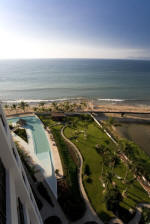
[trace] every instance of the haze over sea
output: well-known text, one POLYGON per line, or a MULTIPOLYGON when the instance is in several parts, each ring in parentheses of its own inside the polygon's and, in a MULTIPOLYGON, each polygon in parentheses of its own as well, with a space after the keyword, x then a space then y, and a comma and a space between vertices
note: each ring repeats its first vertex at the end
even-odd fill
POLYGON ((42 100, 58 100, 84 97, 92 99, 97 99, 101 102, 122 102, 146 104, 150 104, 150 61, 123 60, 93 59, 32 59, 28 60, 0 60, 0 99, 3 101, 25 100, 34 102, 42 100))

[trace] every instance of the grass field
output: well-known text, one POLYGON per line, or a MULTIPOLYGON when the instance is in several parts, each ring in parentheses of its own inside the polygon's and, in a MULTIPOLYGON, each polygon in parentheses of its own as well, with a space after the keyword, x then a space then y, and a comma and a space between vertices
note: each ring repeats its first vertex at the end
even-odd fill
POLYGON ((73 221, 77 220, 83 216, 85 211, 85 205, 80 193, 78 182, 78 179, 77 166, 74 161, 63 138, 61 135, 61 130, 63 126, 63 125, 58 122, 56 122, 49 118, 45 118, 44 116, 40 116, 40 118, 46 127, 49 127, 51 130, 56 143, 58 148, 60 157, 62 162, 65 179, 64 178, 63 184, 59 182, 58 187, 58 200, 64 212, 71 221, 73 221))
POLYGON ((75 117, 71 119, 69 127, 66 127, 64 131, 65 136, 71 140, 79 149, 83 157, 84 162, 83 171, 83 182, 87 193, 93 207, 102 220, 107 220, 114 215, 112 211, 108 211, 106 204, 106 195, 113 189, 114 185, 118 187, 121 193, 126 190, 126 194, 123 198, 123 200, 120 204, 124 212, 121 214, 123 219, 126 219, 128 217, 123 217, 123 214, 125 215, 125 211, 130 209, 134 209, 137 203, 142 202, 150 202, 147 194, 136 180, 133 180, 133 174, 129 169, 124 163, 120 162, 120 164, 114 168, 108 164, 103 165, 103 156, 96 151, 96 144, 103 145, 107 145, 107 149, 113 154, 117 154, 117 148, 110 140, 106 135, 97 125, 94 121, 87 119, 79 117, 75 117), (107 182, 103 180, 105 174, 113 169, 113 173, 112 181, 109 183, 107 188, 102 185, 107 182), (87 181, 88 177, 84 174, 84 170, 87 163, 91 172, 90 176, 91 182, 87 181), (122 180, 127 176, 125 184, 122 180), (103 167, 103 175, 102 174, 102 165, 103 167), (132 181, 132 184, 129 182, 132 181))

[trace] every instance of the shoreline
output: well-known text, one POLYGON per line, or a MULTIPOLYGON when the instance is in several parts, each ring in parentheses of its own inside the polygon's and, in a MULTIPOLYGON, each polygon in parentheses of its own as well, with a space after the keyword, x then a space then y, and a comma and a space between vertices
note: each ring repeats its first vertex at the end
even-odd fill
POLYGON ((149 105, 150 107, 150 99, 146 99, 142 98, 141 99, 131 98, 132 99, 126 98, 110 98, 112 97, 106 98, 91 96, 92 97, 83 96, 73 96, 75 97, 63 96, 65 97, 52 98, 48 98, 44 99, 40 98, 36 98, 18 99, 0 99, 1 104, 3 105, 7 104, 10 105, 14 104, 18 104, 23 101, 24 102, 33 105, 38 104, 42 102, 46 104, 55 102, 57 103, 69 101, 69 102, 72 101, 91 101, 96 105, 114 104, 122 105, 126 104, 131 105, 149 105))
POLYGON ((124 113, 150 113, 150 104, 140 104, 130 103, 132 102, 131 100, 129 104, 127 101, 121 101, 117 99, 116 100, 115 102, 110 99, 104 102, 102 99, 102 101, 85 99, 85 98, 76 99, 66 99, 53 101, 47 100, 39 102, 35 101, 35 102, 31 101, 27 103, 27 100, 22 102, 28 105, 23 109, 19 108, 19 103, 14 103, 5 104, 3 101, 2 105, 5 112, 6 116, 14 116, 15 114, 20 115, 18 114, 29 113, 33 113, 45 111, 58 112, 98 112, 109 113, 113 112, 124 113), (65 108, 66 104, 71 106, 73 110, 70 110, 65 108), (14 104, 16 105, 16 108, 12 108, 14 104))

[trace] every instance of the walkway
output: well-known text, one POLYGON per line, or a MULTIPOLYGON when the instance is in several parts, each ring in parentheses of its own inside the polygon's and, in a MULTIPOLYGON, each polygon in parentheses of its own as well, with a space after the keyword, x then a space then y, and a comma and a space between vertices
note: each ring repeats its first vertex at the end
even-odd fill
POLYGON ((114 218, 110 220, 108 224, 124 224, 121 220, 117 218, 114 218))
POLYGON ((57 170, 58 172, 55 172, 56 178, 59 179, 63 178, 64 176, 64 174, 61 161, 58 149, 53 137, 53 136, 49 128, 48 127, 46 133, 49 141, 50 147, 52 151, 53 156, 53 160, 55 169, 55 171, 57 170), (50 141, 49 139, 50 137, 50 141))
POLYGON ((98 217, 95 211, 92 207, 90 203, 86 193, 84 189, 84 187, 82 181, 82 171, 83 161, 82 156, 78 149, 69 139, 65 137, 64 133, 63 133, 66 126, 64 126, 61 130, 61 134, 65 141, 69 143, 73 148, 77 154, 79 158, 80 162, 80 165, 78 174, 78 178, 80 189, 81 194, 85 202, 86 206, 86 211, 84 216, 78 221, 74 222, 74 224, 80 224, 90 221, 94 221, 98 224, 103 224, 103 223, 98 217))

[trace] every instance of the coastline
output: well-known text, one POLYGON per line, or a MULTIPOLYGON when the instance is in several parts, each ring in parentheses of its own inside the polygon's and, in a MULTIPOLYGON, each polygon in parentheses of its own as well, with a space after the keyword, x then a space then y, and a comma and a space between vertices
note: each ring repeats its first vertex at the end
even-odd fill
POLYGON ((4 109, 6 116, 9 116, 17 114, 30 113, 35 113, 36 110, 42 111, 50 111, 61 112, 59 111, 70 112, 62 109, 60 110, 53 109, 55 103, 58 107, 62 108, 63 105, 67 104, 72 105, 76 105, 76 108, 74 108, 73 112, 85 112, 89 111, 98 112, 105 112, 103 113, 112 112, 117 112, 146 113, 150 113, 150 104, 132 103, 132 101, 129 103, 120 99, 100 99, 102 100, 94 99, 94 100, 83 98, 69 98, 71 99, 67 99, 47 100, 26 100, 22 101, 24 102, 28 105, 24 110, 18 107, 20 101, 22 100, 16 101, 6 101, 11 103, 7 103, 3 102, 2 101, 2 105, 4 109), (14 104, 17 106, 14 110, 13 106, 14 104), (81 107, 82 104, 86 105, 81 107), (14 102, 18 102, 19 103, 13 103, 14 102), (40 104, 43 103, 43 106, 40 104), (7 108, 5 107, 7 104, 7 108), (81 109, 79 109, 79 105, 81 109))

